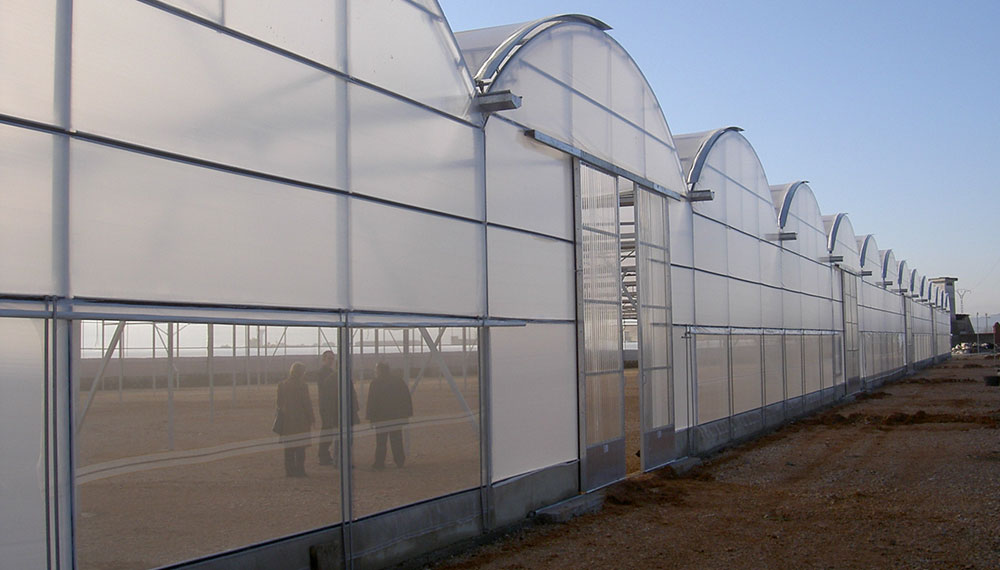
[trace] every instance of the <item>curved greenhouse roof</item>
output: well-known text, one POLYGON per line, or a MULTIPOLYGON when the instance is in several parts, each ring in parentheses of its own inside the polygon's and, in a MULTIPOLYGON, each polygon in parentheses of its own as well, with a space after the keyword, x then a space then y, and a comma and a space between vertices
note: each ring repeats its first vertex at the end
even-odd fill
POLYGON ((456 36, 468 63, 480 65, 477 73, 480 89, 486 92, 510 91, 523 99, 520 108, 503 111, 502 118, 526 129, 535 129, 561 142, 580 149, 677 193, 684 193, 680 166, 672 136, 657 99, 641 71, 626 50, 606 32, 608 26, 593 18, 577 15, 563 15, 519 25, 460 32, 456 36), (493 42, 499 42, 484 56, 493 42))
POLYGON ((827 251, 833 256, 842 257, 841 265, 852 271, 859 271, 861 264, 858 249, 858 240, 854 231, 853 225, 846 213, 841 213, 834 216, 824 216, 824 224, 828 231, 827 251))

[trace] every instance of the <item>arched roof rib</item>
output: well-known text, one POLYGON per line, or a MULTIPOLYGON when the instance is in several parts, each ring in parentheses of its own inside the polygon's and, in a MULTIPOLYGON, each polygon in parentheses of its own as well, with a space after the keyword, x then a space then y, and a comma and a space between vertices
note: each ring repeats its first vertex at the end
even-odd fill
POLYGON ((477 86, 486 91, 499 74, 505 64, 513 55, 518 50, 541 31, 555 25, 570 22, 579 23, 592 26, 602 31, 609 31, 611 27, 598 19, 580 14, 561 14, 519 24, 459 32, 456 36, 462 51, 474 55, 465 57, 477 86), (485 53, 482 47, 497 39, 502 40, 484 57, 479 57, 485 53))
POLYGON ((784 228, 787 222, 789 214, 792 208, 792 204, 799 189, 804 186, 808 189, 808 180, 801 180, 787 184, 771 186, 772 198, 777 212, 778 218, 779 228, 784 228))
POLYGON ((674 139, 681 159, 682 167, 689 189, 693 190, 700 178, 707 159, 719 139, 728 132, 741 133, 743 129, 736 126, 730 126, 716 130, 686 135, 676 135, 674 139), (685 143, 690 145, 693 141, 697 146, 697 151, 691 152, 684 148, 685 143), (683 138, 685 142, 681 143, 683 138))
POLYGON ((863 277, 865 273, 870 272, 873 281, 879 282, 883 280, 882 273, 882 258, 879 254, 879 250, 877 242, 874 235, 869 234, 858 238, 860 249, 859 253, 860 267, 863 277))
POLYGON ((827 249, 833 258, 842 258, 839 262, 844 268, 856 272, 860 270, 861 262, 857 244, 858 240, 854 231, 853 225, 846 213, 841 213, 834 216, 824 216, 824 223, 827 227, 828 231, 827 249))

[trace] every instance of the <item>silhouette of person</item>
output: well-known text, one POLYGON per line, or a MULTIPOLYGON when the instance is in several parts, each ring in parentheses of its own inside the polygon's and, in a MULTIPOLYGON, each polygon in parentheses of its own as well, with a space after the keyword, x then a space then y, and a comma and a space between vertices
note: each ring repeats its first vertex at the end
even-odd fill
POLYGON ((306 366, 299 362, 295 362, 291 366, 287 377, 277 386, 277 405, 278 413, 281 417, 281 428, 279 432, 279 439, 284 445, 284 462, 286 477, 302 477, 306 475, 304 467, 305 449, 308 445, 309 434, 314 423, 314 416, 308 388, 304 378, 306 366))
MULTIPOLYGON (((331 465, 338 466, 340 458, 340 442, 341 438, 339 432, 340 413, 339 376, 336 356, 332 351, 328 350, 321 355, 322 365, 316 375, 318 391, 319 411, 321 422, 321 433, 318 444, 318 461, 320 465, 331 465), (333 444, 333 452, 332 457, 329 450, 333 444)), ((352 425, 359 423, 359 405, 356 391, 351 381, 352 425)))
POLYGON ((380 470, 385 468, 386 444, 387 438, 392 449, 393 460, 397 467, 403 467, 405 460, 402 435, 402 430, 413 413, 411 394, 400 376, 395 376, 386 362, 379 362, 375 369, 375 377, 369 389, 366 410, 366 416, 376 429, 376 443, 374 469, 380 470))

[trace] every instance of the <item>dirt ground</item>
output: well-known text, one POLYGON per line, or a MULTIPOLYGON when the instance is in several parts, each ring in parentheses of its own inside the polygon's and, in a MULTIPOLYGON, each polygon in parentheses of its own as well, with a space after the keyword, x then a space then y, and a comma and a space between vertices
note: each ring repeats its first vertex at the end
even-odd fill
POLYGON ((603 511, 562 524, 528 526, 499 541, 432 566, 435 570, 549 568, 751 568, 792 569, 811 568, 864 569, 879 568, 994 569, 1000 566, 1000 387, 985 386, 984 375, 996 374, 996 360, 976 355, 958 358, 887 385, 850 403, 794 423, 758 440, 723 452, 680 479, 667 470, 635 476, 608 489, 603 511))

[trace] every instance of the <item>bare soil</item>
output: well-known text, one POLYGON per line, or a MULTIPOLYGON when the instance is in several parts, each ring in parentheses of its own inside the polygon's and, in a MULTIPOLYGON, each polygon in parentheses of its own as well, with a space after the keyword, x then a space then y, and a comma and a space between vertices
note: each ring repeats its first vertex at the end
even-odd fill
POLYGON ((1000 562, 1000 388, 984 385, 984 375, 995 374, 995 361, 973 354, 924 370, 845 404, 792 424, 752 442, 722 452, 680 479, 668 469, 635 476, 607 489, 604 510, 566 523, 525 527, 492 544, 436 564, 434 570, 549 568, 754 568, 787 569, 816 568, 859 569, 884 568, 997 569, 1000 562))

